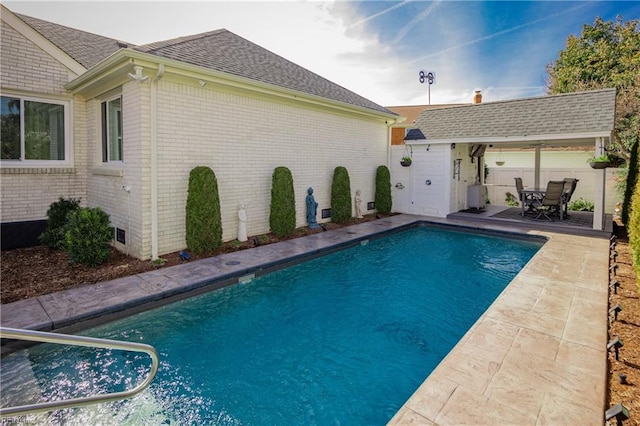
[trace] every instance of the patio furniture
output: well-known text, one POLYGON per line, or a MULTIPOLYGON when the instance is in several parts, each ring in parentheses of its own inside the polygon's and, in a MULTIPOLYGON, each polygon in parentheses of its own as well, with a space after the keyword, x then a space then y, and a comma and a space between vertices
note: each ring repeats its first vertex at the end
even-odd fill
POLYGON ((539 212, 535 219, 539 219, 544 216, 547 220, 554 221, 549 214, 557 214, 562 221, 563 217, 563 193, 565 182, 563 181, 548 181, 546 190, 542 199, 537 207, 539 212))
POLYGON ((574 178, 563 178, 564 186, 563 193, 564 215, 565 217, 569 217, 568 210, 568 205, 575 190, 579 180, 574 178))
POLYGON ((521 203, 522 207, 522 216, 524 217, 526 212, 537 213, 536 205, 540 203, 539 202, 541 198, 542 191, 536 190, 524 189, 522 179, 523 178, 515 177, 516 189, 518 193, 518 197, 521 203))

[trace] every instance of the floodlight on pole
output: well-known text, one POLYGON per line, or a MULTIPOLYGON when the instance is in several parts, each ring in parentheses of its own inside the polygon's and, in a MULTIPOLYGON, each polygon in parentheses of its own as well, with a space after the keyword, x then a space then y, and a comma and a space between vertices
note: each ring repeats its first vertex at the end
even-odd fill
POLYGON ((428 103, 430 106, 430 88, 433 83, 434 85, 435 79, 435 72, 429 71, 422 71, 422 69, 419 73, 419 79, 420 83, 424 83, 427 82, 428 84, 428 103))

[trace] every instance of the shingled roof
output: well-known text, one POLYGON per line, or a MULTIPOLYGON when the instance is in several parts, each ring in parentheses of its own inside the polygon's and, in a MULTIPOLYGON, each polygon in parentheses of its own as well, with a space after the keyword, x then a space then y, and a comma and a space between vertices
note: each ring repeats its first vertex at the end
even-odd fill
POLYGON ((135 47, 135 50, 178 61, 219 71, 286 88, 394 115, 395 113, 284 58, 245 39, 225 29, 218 30, 135 47))
POLYGON ((45 21, 21 14, 15 14, 22 20, 51 42, 84 67, 88 69, 92 67, 104 59, 128 44, 116 40, 76 29, 45 21))
POLYGON ((429 109, 422 112, 416 120, 416 125, 423 133, 427 140, 447 140, 480 138, 525 137, 535 135, 556 135, 613 132, 614 122, 616 89, 603 89, 597 90, 489 103, 475 104, 438 109, 429 109))
POLYGON ((392 115, 397 114, 284 58, 224 29, 138 46, 20 14, 15 14, 21 19, 87 69, 91 68, 118 50, 127 47, 140 52, 242 77, 288 89, 392 115))

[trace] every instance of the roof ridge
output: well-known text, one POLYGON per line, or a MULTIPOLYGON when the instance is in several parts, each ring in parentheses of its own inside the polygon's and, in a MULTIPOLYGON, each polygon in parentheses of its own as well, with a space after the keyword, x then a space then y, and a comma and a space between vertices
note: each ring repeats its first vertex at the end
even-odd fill
POLYGON ((189 42, 196 40, 201 39, 217 34, 225 32, 231 32, 223 28, 210 31, 178 37, 170 39, 157 41, 149 43, 142 45, 136 46, 137 49, 146 51, 146 52, 165 47, 170 46, 176 46, 184 43, 189 42))

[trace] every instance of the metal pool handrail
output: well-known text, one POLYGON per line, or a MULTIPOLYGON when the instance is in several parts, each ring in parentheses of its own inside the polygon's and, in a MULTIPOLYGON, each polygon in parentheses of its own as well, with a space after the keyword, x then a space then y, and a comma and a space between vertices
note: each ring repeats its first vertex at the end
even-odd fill
POLYGON ((134 388, 119 392, 62 400, 38 403, 12 407, 0 408, 0 417, 5 417, 52 411, 66 408, 79 407, 99 403, 108 402, 125 399, 133 396, 145 389, 154 378, 159 366, 159 358, 155 347, 145 344, 88 337, 47 332, 0 327, 0 338, 4 338, 49 343, 98 348, 121 350, 145 353, 151 357, 152 362, 151 369, 147 378, 134 388))

